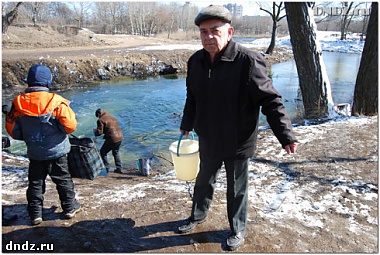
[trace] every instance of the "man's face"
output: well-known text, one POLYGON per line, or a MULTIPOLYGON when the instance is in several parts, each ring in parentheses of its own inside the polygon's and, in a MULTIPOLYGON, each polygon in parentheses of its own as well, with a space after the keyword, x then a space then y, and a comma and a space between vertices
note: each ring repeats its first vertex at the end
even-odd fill
POLYGON ((234 29, 227 23, 223 22, 219 20, 207 20, 202 22, 199 26, 201 39, 204 49, 208 52, 213 56, 214 56, 221 52, 225 48, 232 36, 234 29))

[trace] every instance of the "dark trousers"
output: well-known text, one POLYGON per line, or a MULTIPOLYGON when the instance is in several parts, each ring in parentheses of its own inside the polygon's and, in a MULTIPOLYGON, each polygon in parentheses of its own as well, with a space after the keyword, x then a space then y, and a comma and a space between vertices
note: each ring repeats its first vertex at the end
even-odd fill
POLYGON ((195 221, 204 219, 207 215, 212 201, 215 188, 216 180, 223 162, 225 165, 227 180, 227 211, 230 228, 232 233, 236 234, 241 231, 244 236, 246 228, 248 208, 248 159, 243 160, 233 160, 215 161, 201 160, 200 165, 200 170, 196 179, 194 190, 193 202, 191 218, 195 221))
POLYGON ((45 181, 48 173, 54 183, 55 183, 59 196, 61 202, 61 206, 64 212, 72 210, 76 201, 75 199, 74 184, 72 180, 71 175, 68 170, 67 154, 56 159, 39 161, 41 160, 34 160, 30 159, 28 177, 29 183, 27 191, 28 210, 29 216, 33 219, 38 217, 42 217, 43 202, 46 185, 45 181))
POLYGON ((117 169, 121 170, 122 168, 121 160, 120 159, 119 150, 121 145, 121 141, 116 143, 111 142, 106 140, 102 146, 100 150, 100 153, 104 164, 107 170, 108 173, 110 166, 107 157, 108 152, 112 150, 112 154, 114 158, 116 169, 117 169))

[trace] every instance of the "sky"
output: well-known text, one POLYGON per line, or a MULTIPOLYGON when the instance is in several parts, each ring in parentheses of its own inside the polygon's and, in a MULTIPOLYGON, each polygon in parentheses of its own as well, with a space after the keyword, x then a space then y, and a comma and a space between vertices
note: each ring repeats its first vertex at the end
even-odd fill
MULTIPOLYGON (((240 0, 232 0, 214 1, 194 0, 186 1, 188 0, 169 1, 157 0, 154 2, 160 2, 168 4, 173 3, 171 2, 182 3, 189 2, 194 5, 200 8, 201 9, 206 7, 212 4, 215 5, 220 5, 233 4, 242 5, 243 7, 243 16, 249 16, 266 15, 264 12, 259 10, 258 2, 256 1, 240 0)), ((139 2, 148 1, 155 1, 153 0, 128 0, 131 1, 139 2)), ((273 2, 266 2, 267 4, 271 4, 273 2)))
POLYGON ((194 0, 190 2, 202 8, 206 7, 212 3, 212 4, 219 5, 224 5, 229 3, 233 4, 242 5, 243 7, 243 16, 245 16, 264 15, 264 12, 260 11, 258 5, 256 1, 249 1, 241 0, 237 1, 232 0, 228 1, 209 1, 207 2, 199 0, 194 0))

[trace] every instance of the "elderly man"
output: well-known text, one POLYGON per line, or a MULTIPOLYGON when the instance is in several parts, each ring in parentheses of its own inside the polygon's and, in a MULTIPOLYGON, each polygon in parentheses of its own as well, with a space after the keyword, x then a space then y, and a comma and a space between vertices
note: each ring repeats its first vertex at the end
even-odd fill
POLYGON ((199 27, 203 49, 196 52, 188 61, 187 94, 183 117, 180 128, 185 134, 194 129, 199 138, 200 152, 200 170, 196 179, 191 216, 178 229, 179 233, 187 233, 191 231, 199 224, 205 221, 212 201, 216 180, 219 172, 224 162, 227 178, 227 211, 229 224, 231 231, 226 240, 226 249, 235 250, 243 244, 246 230, 248 207, 248 164, 255 151, 257 139, 257 131, 260 106, 272 130, 287 153, 295 153, 297 146, 296 139, 293 133, 291 124, 281 100, 281 96, 274 88, 271 80, 268 76, 265 64, 262 56, 236 43, 232 38, 234 29, 231 25, 231 14, 227 9, 221 6, 212 5, 202 10, 195 19, 195 24, 199 27))

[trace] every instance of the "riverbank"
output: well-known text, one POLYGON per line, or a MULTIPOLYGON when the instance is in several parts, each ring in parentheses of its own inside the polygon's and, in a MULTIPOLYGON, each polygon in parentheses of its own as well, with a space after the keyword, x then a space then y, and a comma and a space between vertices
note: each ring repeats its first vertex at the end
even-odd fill
MULTIPOLYGON (((290 156, 285 153, 270 130, 259 131, 258 150, 249 167, 249 221, 245 243, 237 252, 250 253, 378 253, 378 117, 350 117, 341 118, 321 124, 294 127, 294 131, 301 144, 296 155, 290 156)), ((175 230, 182 220, 189 216, 191 205, 187 184, 176 179, 174 170, 154 168, 149 177, 139 176, 136 169, 124 169, 124 174, 111 174, 107 177, 98 177, 94 181, 74 179, 78 199, 82 206, 82 211, 69 221, 61 217, 58 196, 53 183, 48 177, 44 205, 44 223, 34 227, 30 226, 26 210, 27 160, 3 153, 2 164, 2 195, 3 217, 2 236, 3 252, 10 252, 10 244, 34 244, 39 248, 43 244, 53 244, 53 252, 131 252, 154 253, 211 253, 223 251, 222 245, 228 233, 225 196, 226 192, 224 169, 218 179, 216 192, 207 221, 199 226, 190 234, 178 235, 175 230)))
MULTIPOLYGON (((86 30, 66 31, 65 35, 46 27, 9 27, 8 36, 3 36, 2 59, 2 82, 3 98, 9 99, 26 88, 25 78, 29 67, 36 63, 44 63, 53 71, 53 90, 62 90, 69 89, 74 86, 86 86, 104 80, 135 78, 141 78, 163 74, 173 73, 185 74, 187 70, 187 60, 195 51, 201 47, 200 43, 194 39, 167 39, 159 37, 147 37, 124 35, 99 35, 86 30)), ((265 56, 268 65, 289 60, 293 58, 291 50, 287 47, 277 47, 273 54, 265 56)), ((258 47, 254 50, 263 51, 263 47, 258 47)))

